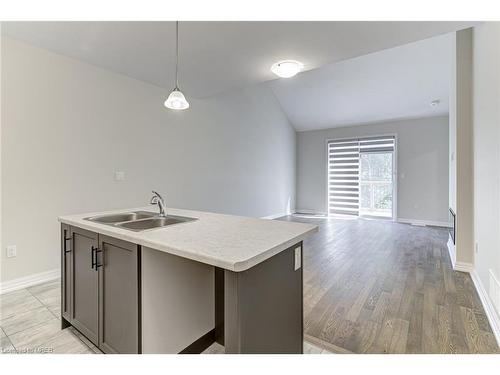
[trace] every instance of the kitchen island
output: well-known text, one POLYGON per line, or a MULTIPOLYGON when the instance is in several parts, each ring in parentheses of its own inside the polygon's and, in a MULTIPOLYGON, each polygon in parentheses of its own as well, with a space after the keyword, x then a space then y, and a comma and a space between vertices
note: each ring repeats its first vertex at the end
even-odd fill
POLYGON ((106 353, 199 353, 215 341, 225 346, 225 353, 302 353, 303 332, 302 275, 302 240, 318 229, 313 225, 169 208, 167 217, 188 218, 185 222, 144 230, 137 230, 138 225, 114 222, 99 222, 99 218, 126 216, 135 212, 139 222, 142 216, 156 215, 151 206, 133 209, 61 216, 62 314, 62 328, 73 326, 106 353))

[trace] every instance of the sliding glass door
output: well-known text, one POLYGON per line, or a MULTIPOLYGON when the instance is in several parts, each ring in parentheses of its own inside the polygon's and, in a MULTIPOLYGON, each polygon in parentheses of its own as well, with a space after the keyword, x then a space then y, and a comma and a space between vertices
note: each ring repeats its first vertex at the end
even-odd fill
POLYGON ((392 218, 393 204, 393 152, 360 153, 360 189, 359 216, 366 216, 392 218))
POLYGON ((393 217, 393 204, 395 188, 394 182, 395 136, 379 136, 376 137, 334 140, 328 142, 328 213, 389 218, 393 217))

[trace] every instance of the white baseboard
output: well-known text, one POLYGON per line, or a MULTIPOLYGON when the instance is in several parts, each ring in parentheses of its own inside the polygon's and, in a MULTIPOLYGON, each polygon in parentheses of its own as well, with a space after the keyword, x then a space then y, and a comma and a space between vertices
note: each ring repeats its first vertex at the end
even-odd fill
POLYGON ((450 258, 452 264, 452 268, 455 269, 456 265, 456 248, 451 237, 451 235, 449 235, 447 246, 450 258))
POLYGON ((55 269, 53 270, 39 273, 32 275, 11 280, 0 283, 0 294, 4 294, 10 292, 22 289, 56 279, 60 277, 60 269, 55 269))
POLYGON ((260 218, 263 219, 268 219, 270 220, 285 216, 291 215, 294 212, 283 212, 285 213, 281 213, 265 216, 260 218))
POLYGON ((300 214, 314 215, 321 216, 326 216, 327 214, 327 212, 319 211, 308 209, 297 209, 296 208, 295 213, 300 214))
POLYGON ((474 268, 473 264, 465 262, 455 261, 453 268, 456 271, 470 273, 474 272, 474 268))
POLYGON ((397 218, 396 222, 403 223, 419 226, 434 226, 450 228, 452 227, 451 223, 447 222, 438 221, 422 220, 415 219, 397 218))
POLYGON ((498 345, 500 346, 500 317, 495 308, 488 294, 475 270, 473 270, 470 274, 481 301, 489 322, 495 337, 498 345))

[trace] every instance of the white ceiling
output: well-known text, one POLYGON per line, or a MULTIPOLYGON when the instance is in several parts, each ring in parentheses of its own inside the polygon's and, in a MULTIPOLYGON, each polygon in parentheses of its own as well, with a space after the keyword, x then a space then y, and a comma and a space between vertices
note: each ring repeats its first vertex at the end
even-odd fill
MULTIPOLYGON (((269 80, 276 78, 269 71, 270 65, 280 59, 296 59, 303 62, 308 70, 317 68, 333 62, 347 59, 467 27, 473 24, 469 22, 180 22, 180 86, 187 96, 201 98, 234 88, 269 80)), ((175 28, 173 22, 2 22, 2 32, 11 37, 141 80, 163 87, 167 90, 171 89, 174 81, 175 41, 175 28)), ((282 94, 287 84, 304 87, 307 72, 293 80, 274 87, 288 112, 292 103, 305 98, 293 97, 294 93, 282 94)), ((303 129, 306 118, 296 110, 291 115, 303 129)), ((359 79, 350 85, 351 89, 363 82, 359 79)), ((353 107, 353 102, 347 106, 336 104, 334 108, 353 107)), ((338 119, 346 121, 347 112, 339 115, 338 119)), ((315 91, 332 89, 324 85, 315 91)), ((404 100, 400 98, 393 105, 398 105, 404 100)), ((327 67, 335 71, 341 68, 327 67)), ((330 107, 332 101, 325 101, 330 107)))
POLYGON ((404 118, 434 116, 448 113, 448 97, 451 72, 453 34, 447 34, 440 36, 342 61, 300 74, 292 79, 284 80, 275 80, 269 83, 293 126, 299 131, 359 124, 404 118), (432 100, 440 100, 440 104, 434 108, 429 105, 432 100))

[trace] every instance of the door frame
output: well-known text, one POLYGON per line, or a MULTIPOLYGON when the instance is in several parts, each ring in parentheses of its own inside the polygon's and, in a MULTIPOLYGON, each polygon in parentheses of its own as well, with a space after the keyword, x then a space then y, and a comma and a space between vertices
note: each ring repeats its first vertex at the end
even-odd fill
POLYGON ((382 137, 387 136, 394 137, 393 167, 393 191, 392 216, 391 221, 397 222, 398 218, 397 216, 398 188, 398 133, 390 133, 376 134, 359 136, 353 135, 353 136, 334 138, 328 137, 325 139, 324 150, 326 157, 322 160, 325 160, 325 173, 326 171, 325 182, 326 189, 325 198, 326 196, 325 205, 325 212, 327 217, 330 217, 329 204, 329 164, 328 143, 332 141, 339 141, 353 139, 360 139, 374 137, 382 137))

